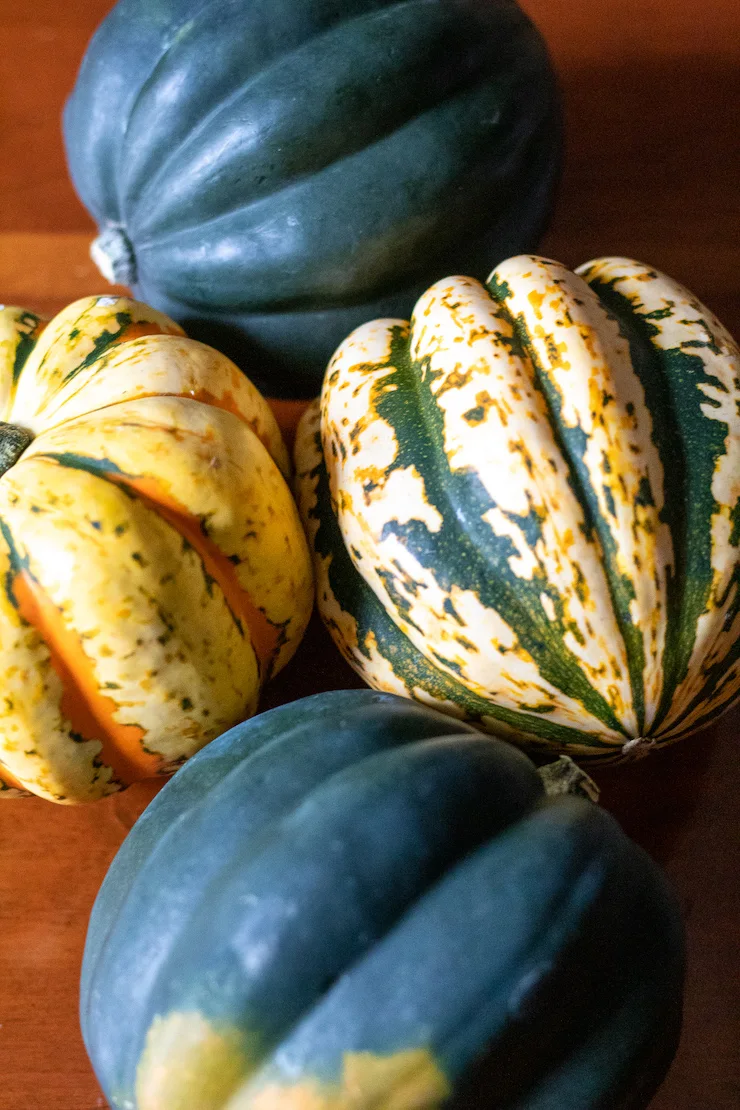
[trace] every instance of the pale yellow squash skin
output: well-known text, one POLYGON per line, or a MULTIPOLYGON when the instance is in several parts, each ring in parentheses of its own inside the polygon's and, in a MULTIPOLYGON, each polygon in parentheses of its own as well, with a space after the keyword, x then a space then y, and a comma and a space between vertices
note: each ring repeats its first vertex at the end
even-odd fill
POLYGON ((261 1054, 257 1038, 252 1046, 243 1030, 221 1022, 216 1026, 197 1011, 175 1012, 155 1018, 147 1034, 145 1047, 137 1068, 136 1097, 137 1110, 217 1110, 380 1110, 438 1110, 452 1093, 450 1083, 429 1048, 405 1049, 385 1056, 366 1051, 343 1053, 341 1075, 335 1083, 305 1074, 292 1083, 281 1081, 259 1064, 261 1054))
POLYGON ((556 261, 525 255, 505 260, 484 284, 460 275, 437 282, 417 301, 412 320, 376 320, 357 329, 339 347, 326 372, 318 415, 307 413, 296 440, 299 490, 319 577, 319 609, 346 657, 375 687, 407 692, 533 745, 611 761, 672 741, 714 719, 737 698, 740 679, 740 350, 723 326, 690 292, 666 275, 626 258, 601 258, 572 272, 556 261), (383 625, 358 582, 370 589, 398 633, 383 625), (337 550, 338 542, 359 576, 356 586, 337 550), (329 497, 321 501, 318 488, 327 481, 329 497))
POLYGON ((384 1056, 368 1052, 345 1052, 340 1083, 328 1083, 317 1078, 300 1078, 294 1083, 249 1083, 226 1104, 224 1110, 377 1110, 440 1110, 452 1094, 451 1085, 429 1049, 411 1049, 384 1056))
POLYGON ((0 676, 0 797, 27 791, 60 802, 91 801, 141 778, 169 772, 214 737, 255 712, 262 684, 292 657, 307 623, 313 600, 312 572, 305 538, 287 482, 289 459, 273 414, 263 397, 226 357, 186 337, 170 319, 138 302, 106 295, 75 302, 47 324, 21 308, 0 309, 0 417, 32 434, 31 444, 0 479, 0 676))

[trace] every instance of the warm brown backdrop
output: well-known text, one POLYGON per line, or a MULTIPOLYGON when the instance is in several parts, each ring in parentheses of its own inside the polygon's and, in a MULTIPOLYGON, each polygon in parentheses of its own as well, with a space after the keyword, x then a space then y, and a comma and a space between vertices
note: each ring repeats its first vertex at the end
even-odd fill
MULTIPOLYGON (((542 250, 573 265, 603 253, 632 255, 666 270, 689 285, 740 336, 740 3, 732 0, 527 0, 524 4, 546 35, 562 79, 569 135, 566 171, 553 227, 542 250)), ((108 862, 152 790, 145 785, 87 809, 68 809, 34 800, 0 804, 0 1110, 91 1110, 105 1106, 81 1046, 76 1017, 77 982, 87 914, 108 862)), ((737 799, 740 788, 736 712, 717 729, 633 766, 600 774, 604 802, 643 845, 668 868, 688 917, 690 961, 684 1034, 678 1057, 651 1110, 736 1110, 740 1105, 740 846, 737 799)), ((86 255, 92 224, 77 201, 66 177, 58 119, 86 42, 110 4, 105 0, 37 0, 31 6, 0 0, 0 299, 51 312, 78 296, 100 291, 104 285, 86 255)), ((322 688, 356 684, 320 630, 314 627, 309 643, 268 693, 269 705, 322 688)))

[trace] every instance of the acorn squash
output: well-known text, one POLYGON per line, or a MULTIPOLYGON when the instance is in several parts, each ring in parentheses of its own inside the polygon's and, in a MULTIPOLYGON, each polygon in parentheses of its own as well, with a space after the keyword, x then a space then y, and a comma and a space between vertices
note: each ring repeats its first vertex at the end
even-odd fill
POLYGON ((296 443, 302 511, 314 544, 319 610, 343 654, 371 686, 421 699, 534 748, 564 750, 582 759, 615 760, 642 754, 703 727, 731 705, 740 689, 740 351, 718 320, 677 282, 641 264, 620 257, 595 260, 571 274, 563 265, 534 256, 518 256, 500 265, 485 285, 463 276, 439 281, 417 302, 412 321, 379 320, 358 329, 341 345, 327 370, 320 403, 304 416, 296 443))
POLYGON ((119 0, 90 43, 63 119, 68 162, 77 191, 101 228, 93 253, 104 272, 185 325, 188 332, 232 356, 271 396, 314 396, 331 352, 350 330, 375 315, 406 313, 431 279, 452 269, 484 274, 491 259, 534 248, 549 209, 559 160, 560 122, 553 76, 541 37, 513 0, 414 0, 401 4, 378 0, 165 0, 119 0))
POLYGON ((85 1044, 112 1107, 129 1110, 359 1110, 456 1107, 480 1110, 636 1110, 646 1106, 675 1049, 681 1012, 683 945, 679 913, 659 870, 602 809, 583 799, 548 799, 533 765, 518 749, 403 698, 361 690, 330 692, 279 707, 231 730, 195 756, 154 799, 122 845, 100 890, 90 921, 82 972, 81 1015, 85 1044))
POLYGON ((108 295, 77 301, 47 323, 24 309, 0 310, 0 633, 0 796, 24 790, 64 803, 94 799, 139 779, 169 772, 209 740, 253 712, 263 683, 291 657, 305 628, 312 603, 311 559, 287 482, 288 458, 276 422, 266 402, 237 367, 216 351, 185 337, 177 324, 143 304, 108 295))

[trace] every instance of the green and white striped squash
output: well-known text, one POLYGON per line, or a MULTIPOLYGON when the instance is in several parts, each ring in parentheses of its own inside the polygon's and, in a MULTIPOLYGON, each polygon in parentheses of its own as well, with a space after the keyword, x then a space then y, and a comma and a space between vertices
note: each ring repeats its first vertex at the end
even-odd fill
POLYGON ((376 320, 354 331, 335 353, 325 377, 321 399, 304 416, 296 445, 302 514, 314 546, 320 613, 345 657, 372 687, 411 696, 535 748, 566 750, 585 759, 618 760, 676 740, 716 719, 737 697, 740 679, 740 350, 716 318, 681 285, 645 265, 623 258, 598 258, 573 273, 555 261, 520 255, 503 262, 485 284, 455 276, 433 285, 417 303, 412 320, 376 320))

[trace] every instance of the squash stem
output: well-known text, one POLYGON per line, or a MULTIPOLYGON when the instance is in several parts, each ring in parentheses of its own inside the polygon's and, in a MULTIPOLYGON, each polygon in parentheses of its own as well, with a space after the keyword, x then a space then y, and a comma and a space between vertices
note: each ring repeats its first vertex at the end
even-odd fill
POLYGON ((597 785, 569 756, 561 755, 557 760, 539 767, 538 771, 548 797, 567 795, 583 796, 594 802, 598 802, 600 791, 597 785))
POLYGON ((136 280, 136 262, 133 247, 122 226, 118 224, 109 224, 92 243, 90 247, 90 256, 106 280, 113 284, 117 283, 132 286, 136 280))
POLYGON ((15 464, 34 438, 33 434, 27 430, 14 424, 0 421, 0 477, 15 464))

